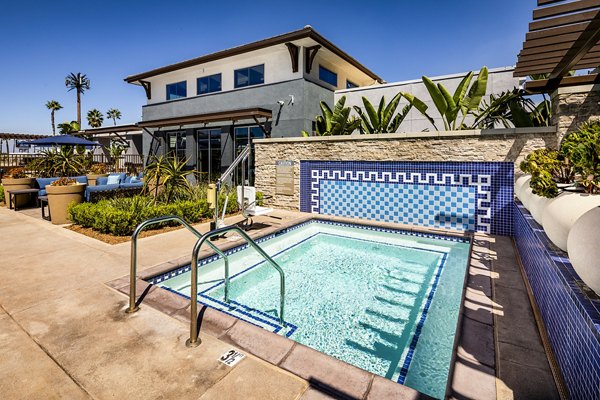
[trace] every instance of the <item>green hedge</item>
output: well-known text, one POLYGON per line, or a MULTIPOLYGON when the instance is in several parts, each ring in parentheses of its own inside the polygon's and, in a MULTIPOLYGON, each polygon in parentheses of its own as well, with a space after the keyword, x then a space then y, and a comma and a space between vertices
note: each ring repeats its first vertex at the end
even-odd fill
MULTIPOLYGON (((148 219, 169 215, 179 216, 189 223, 195 223, 213 217, 213 211, 209 209, 205 199, 176 201, 170 204, 154 204, 153 199, 145 196, 135 196, 130 198, 123 198, 108 200, 102 200, 96 203, 88 203, 74 204, 69 207, 69 218, 74 223, 104 233, 120 236, 132 235, 137 225, 148 219)), ((237 202, 235 198, 230 198, 226 213, 237 212, 237 202)), ((155 225, 152 227, 156 229, 176 223, 166 223, 161 225, 155 225)), ((224 198, 220 196, 219 203, 222 208, 224 198)))
POLYGON ((4 189, 2 185, 0 185, 0 203, 6 202, 5 201, 5 196, 4 189))

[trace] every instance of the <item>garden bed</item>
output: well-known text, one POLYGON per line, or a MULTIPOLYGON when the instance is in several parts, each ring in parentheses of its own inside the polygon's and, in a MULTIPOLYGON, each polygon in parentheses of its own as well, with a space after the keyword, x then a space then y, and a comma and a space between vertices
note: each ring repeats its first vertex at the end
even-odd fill
MULTIPOLYGON (((79 225, 70 225, 65 227, 65 228, 78 233, 103 242, 109 244, 114 245, 129 242, 131 241, 131 236, 118 236, 99 232, 91 228, 86 228, 79 225)), ((181 226, 170 226, 157 229, 144 231, 138 236, 141 238, 149 237, 181 229, 184 228, 181 226)), ((207 219, 198 223, 208 222, 211 220, 207 219)))

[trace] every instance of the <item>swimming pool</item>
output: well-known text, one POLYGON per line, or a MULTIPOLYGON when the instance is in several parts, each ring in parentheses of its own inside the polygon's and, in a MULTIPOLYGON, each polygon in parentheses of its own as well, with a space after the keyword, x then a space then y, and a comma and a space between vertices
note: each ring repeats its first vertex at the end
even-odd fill
MULTIPOLYGON (((231 303, 224 303, 224 261, 216 255, 200 261, 198 294, 200 302, 364 369, 406 385, 434 397, 444 398, 462 296, 470 244, 466 238, 440 236, 316 220, 312 220, 258 240, 261 246, 284 270, 286 278, 285 326, 279 326, 279 274, 251 249, 242 246, 228 251, 231 279, 229 292, 231 303)), ((190 294, 190 266, 152 278, 150 282, 185 296, 190 294)))

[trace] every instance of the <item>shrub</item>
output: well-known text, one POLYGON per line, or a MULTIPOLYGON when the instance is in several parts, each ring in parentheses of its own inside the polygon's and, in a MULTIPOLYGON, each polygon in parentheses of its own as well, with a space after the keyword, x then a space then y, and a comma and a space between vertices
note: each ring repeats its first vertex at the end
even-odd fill
POLYGON ((4 203, 5 202, 5 198, 4 189, 2 185, 0 185, 0 203, 4 203))
MULTIPOLYGON (((189 223, 196 223, 211 216, 206 200, 187 201, 180 201, 169 204, 154 204, 154 199, 146 196, 136 196, 128 198, 122 198, 107 200, 102 200, 96 203, 90 203, 74 204, 69 207, 69 217, 73 223, 105 233, 121 236, 131 235, 137 226, 142 222, 148 219, 169 215, 179 216, 189 223)), ((156 229, 170 225, 177 225, 169 222, 150 227, 156 229)))

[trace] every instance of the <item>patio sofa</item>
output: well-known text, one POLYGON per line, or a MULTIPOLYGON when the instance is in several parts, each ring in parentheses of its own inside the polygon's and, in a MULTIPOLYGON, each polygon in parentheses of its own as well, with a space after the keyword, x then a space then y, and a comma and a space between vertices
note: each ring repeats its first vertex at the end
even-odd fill
MULTIPOLYGON (((97 178, 95 186, 87 186, 85 192, 85 200, 89 202, 94 200, 94 198, 98 198, 100 193, 111 191, 119 190, 121 189, 125 191, 138 192, 143 188, 143 182, 141 179, 141 175, 136 177, 127 176, 124 172, 120 174, 112 174, 107 177, 97 178)), ((60 178, 56 177, 50 178, 36 178, 36 185, 40 190, 38 194, 39 198, 47 195, 45 187, 60 178)), ((77 176, 71 178, 74 179, 79 183, 88 184, 87 176, 77 176)))

